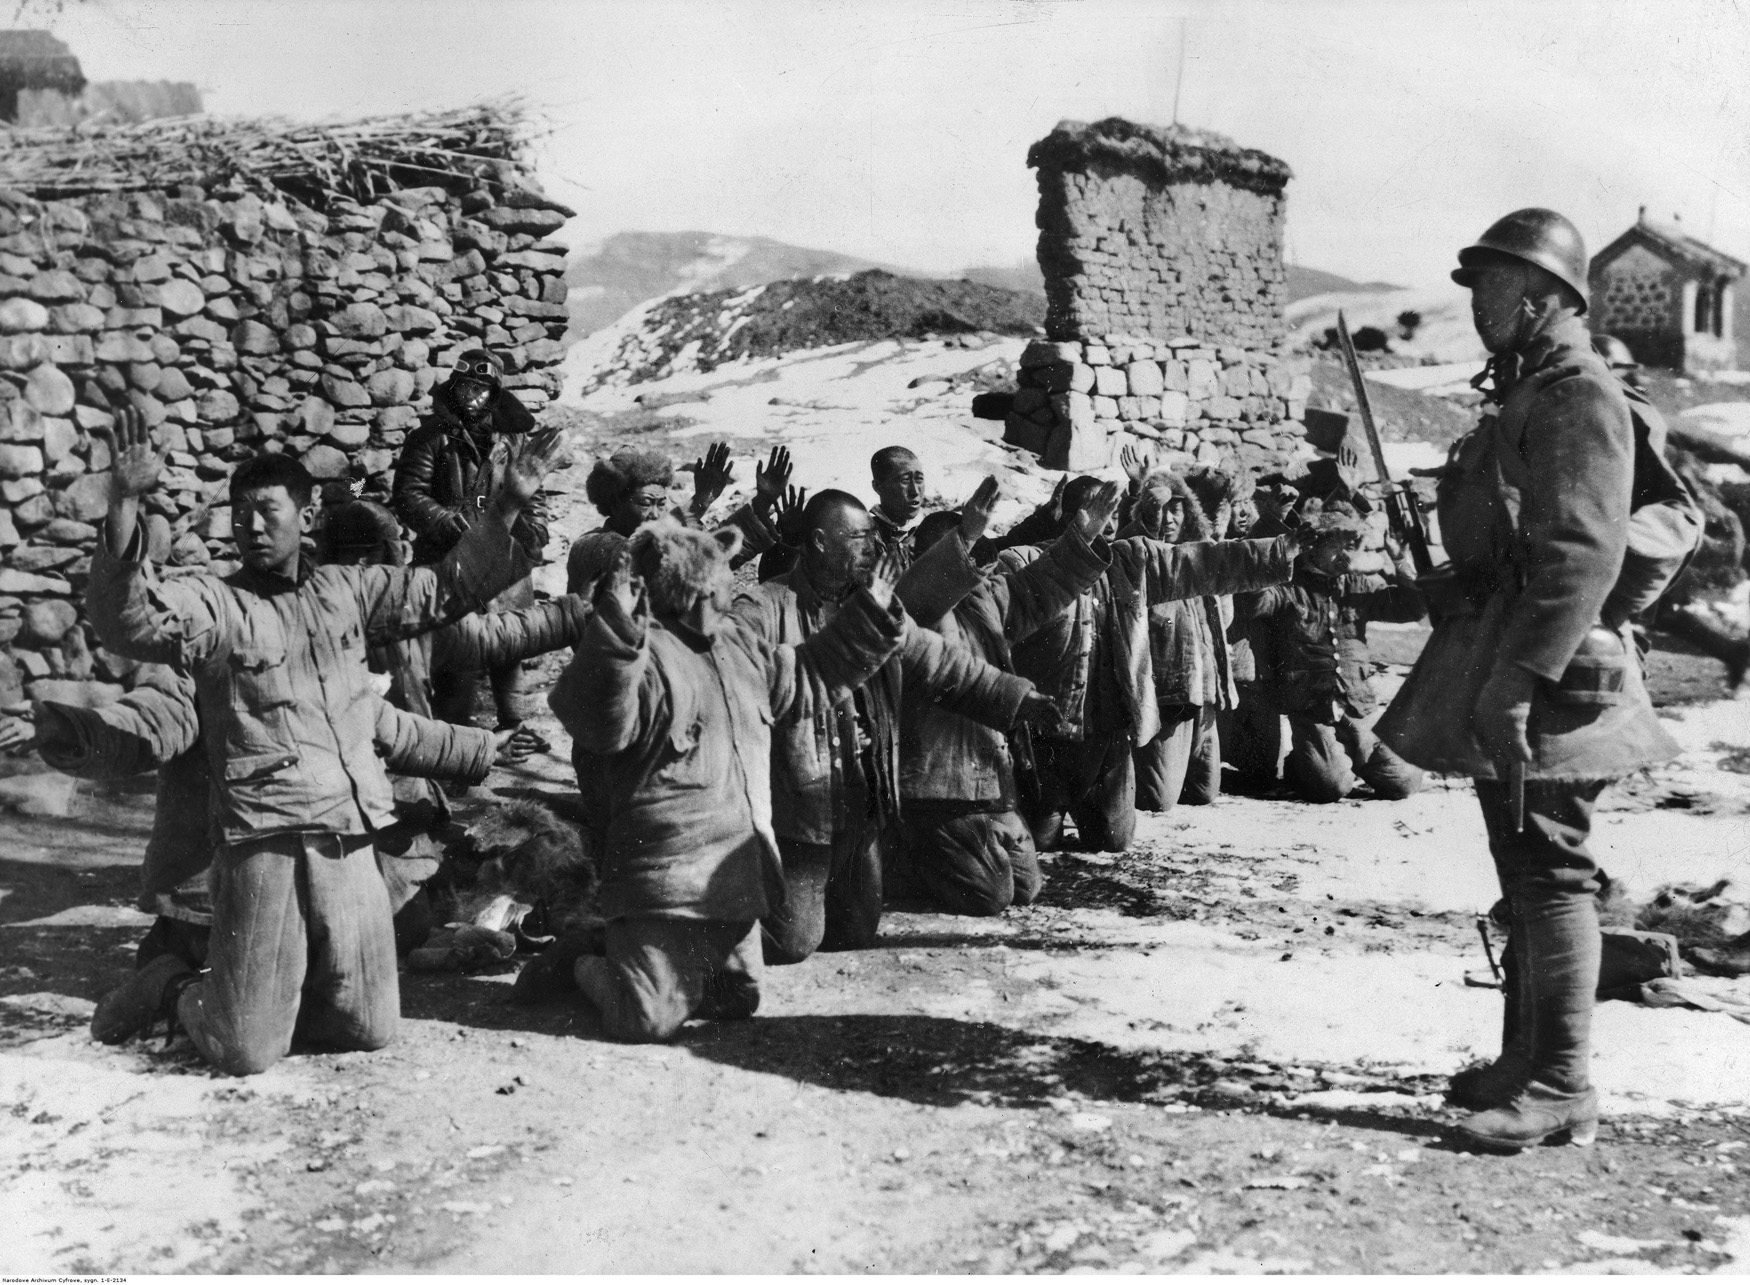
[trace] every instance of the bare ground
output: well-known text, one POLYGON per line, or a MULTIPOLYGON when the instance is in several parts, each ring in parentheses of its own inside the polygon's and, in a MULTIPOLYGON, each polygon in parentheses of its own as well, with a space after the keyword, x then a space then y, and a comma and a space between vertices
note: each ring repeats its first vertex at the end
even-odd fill
MULTIPOLYGON (((91 1002, 124 971, 141 926, 127 907, 151 796, 123 789, 82 798, 77 822, 11 818, 0 886, 0 1137, 7 1143, 0 1195, 16 1230, 0 1265, 11 1272, 276 1271, 1337 1271, 1742 1270, 1750 1260, 1750 1188, 1738 1170, 1750 1130, 1741 1083, 1750 1030, 1724 1016, 1603 1006, 1600 1043, 1636 1049, 1640 1062, 1599 1061, 1612 1114, 1595 1149, 1545 1148, 1510 1159, 1468 1155, 1448 1142, 1441 1075, 1489 1045, 1496 999, 1461 982, 1483 966, 1470 913, 1488 894, 1480 850, 1445 852, 1468 799, 1440 788, 1401 805, 1359 801, 1321 810, 1278 799, 1226 799, 1213 808, 1149 819, 1133 853, 1056 856, 1040 904, 993 921, 891 913, 878 949, 767 972, 765 1007, 751 1023, 693 1023, 672 1048, 629 1048, 601 1041, 576 1003, 525 1011, 504 1004, 510 977, 403 976, 403 1038, 378 1055, 301 1054, 252 1081, 214 1077, 183 1044, 101 1049, 84 1032, 91 1002), (1666 1059, 1716 1062, 1702 1089, 1647 1082, 1643 1054, 1675 1031, 1666 1059)), ((468 806, 531 790, 560 801, 575 786, 557 758, 495 781, 468 806)), ((1625 801, 1609 821, 1664 828, 1666 814, 1625 801)), ((1719 799, 1721 815, 1681 821, 1743 833, 1743 808, 1719 799)))

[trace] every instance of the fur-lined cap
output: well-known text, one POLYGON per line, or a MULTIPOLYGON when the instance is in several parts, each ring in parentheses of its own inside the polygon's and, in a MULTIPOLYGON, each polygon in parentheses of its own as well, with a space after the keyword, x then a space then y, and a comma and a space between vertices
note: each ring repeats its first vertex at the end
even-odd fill
POLYGON ((597 461, 586 480, 586 496, 605 517, 632 491, 640 487, 653 485, 666 488, 672 485, 674 473, 672 462, 665 456, 655 452, 626 447, 617 451, 609 458, 597 461))
POLYGON ((687 527, 671 517, 644 524, 629 541, 632 571, 645 581, 652 609, 660 615, 686 610, 698 597, 715 596, 722 607, 727 607, 733 588, 732 558, 741 549, 741 532, 732 528, 709 532, 687 527))
POLYGON ((1219 465, 1197 465, 1186 472, 1185 481, 1192 494, 1196 496, 1206 513, 1213 517, 1216 510, 1222 503, 1236 504, 1250 496, 1256 488, 1248 472, 1231 470, 1219 465))
POLYGON ((1320 505, 1314 500, 1303 507, 1301 531, 1306 538, 1316 541, 1340 535, 1346 535, 1364 541, 1368 531, 1366 523, 1351 506, 1338 500, 1320 505))
POLYGON ((1157 470, 1143 480, 1141 493, 1137 498, 1133 515, 1138 524, 1152 532, 1157 530, 1161 512, 1171 500, 1176 498, 1181 502, 1182 514, 1179 542, 1198 542, 1210 539, 1209 520, 1185 478, 1167 470, 1157 470))

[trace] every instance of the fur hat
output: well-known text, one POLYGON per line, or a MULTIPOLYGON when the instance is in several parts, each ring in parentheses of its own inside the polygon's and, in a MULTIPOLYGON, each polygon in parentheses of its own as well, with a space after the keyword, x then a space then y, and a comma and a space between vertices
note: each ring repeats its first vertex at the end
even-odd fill
POLYGON ((1243 470, 1231 470, 1223 466, 1206 464, 1192 467, 1185 475, 1186 484, 1197 498, 1205 513, 1213 518, 1221 503, 1236 504, 1249 497, 1255 489, 1250 474, 1243 470))
POLYGON ((1170 501, 1176 498, 1181 501, 1182 517, 1178 542, 1198 542, 1210 539, 1209 521, 1195 494, 1185 479, 1167 470, 1157 470, 1144 478, 1141 494, 1137 497, 1132 515, 1137 524, 1150 532, 1157 531, 1161 513, 1170 501))
POLYGON ((586 496, 605 517, 634 489, 649 485, 665 487, 672 485, 674 470, 671 460, 658 453, 625 446, 605 460, 597 460, 586 481, 586 496))
POLYGON ((652 609, 659 614, 683 610, 700 596, 714 596, 721 607, 727 607, 733 590, 732 558, 739 551, 742 540, 740 532, 732 528, 709 532, 687 527, 672 518, 665 518, 643 525, 629 541, 632 570, 645 581, 652 609))
POLYGON ((1304 540, 1315 541, 1339 535, 1350 536, 1363 542, 1367 535, 1367 524, 1350 505, 1341 501, 1332 501, 1321 504, 1315 499, 1303 506, 1301 531, 1304 540))

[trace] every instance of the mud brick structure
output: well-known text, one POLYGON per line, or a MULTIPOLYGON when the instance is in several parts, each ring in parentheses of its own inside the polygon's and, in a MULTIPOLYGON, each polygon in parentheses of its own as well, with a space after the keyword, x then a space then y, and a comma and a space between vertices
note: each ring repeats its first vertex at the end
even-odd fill
POLYGON ((1308 361, 1284 352, 1282 230, 1288 167, 1278 159, 1212 134, 1182 127, 1154 128, 1112 118, 1097 123, 1063 122, 1030 149, 1026 162, 1039 173, 1038 254, 1048 300, 1047 339, 1026 349, 1014 408, 1005 421, 1005 441, 1039 453, 1046 467, 1080 471, 1110 465, 1126 437, 1158 443, 1165 463, 1234 462, 1257 473, 1283 466, 1302 436, 1300 421, 1311 386, 1308 361))
POLYGON ((237 462, 261 450, 293 453, 320 479, 344 478, 356 464, 368 495, 387 497, 398 450, 459 351, 483 343, 506 355, 509 387, 535 410, 557 395, 566 324, 565 246, 547 239, 573 212, 544 196, 524 168, 520 121, 512 111, 486 107, 325 127, 186 119, 98 130, 0 131, 0 706, 30 698, 105 700, 132 666, 97 649, 83 616, 82 593, 107 495, 108 446, 92 431, 109 425, 116 406, 137 406, 170 449, 163 485, 148 501, 147 533, 166 574, 232 569, 227 478, 237 462))

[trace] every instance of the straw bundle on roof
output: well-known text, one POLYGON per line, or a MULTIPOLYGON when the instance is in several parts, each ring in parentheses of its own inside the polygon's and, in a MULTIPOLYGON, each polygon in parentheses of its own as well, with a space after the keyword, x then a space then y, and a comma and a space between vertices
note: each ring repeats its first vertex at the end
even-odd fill
POLYGON ((526 116, 513 100, 442 111, 417 112, 330 124, 297 124, 278 119, 173 118, 134 125, 82 125, 67 129, 0 129, 0 184, 46 200, 109 192, 163 190, 185 184, 265 190, 270 185, 320 209, 330 193, 365 201, 404 186, 473 186, 495 178, 502 163, 521 160, 529 135, 526 116))

